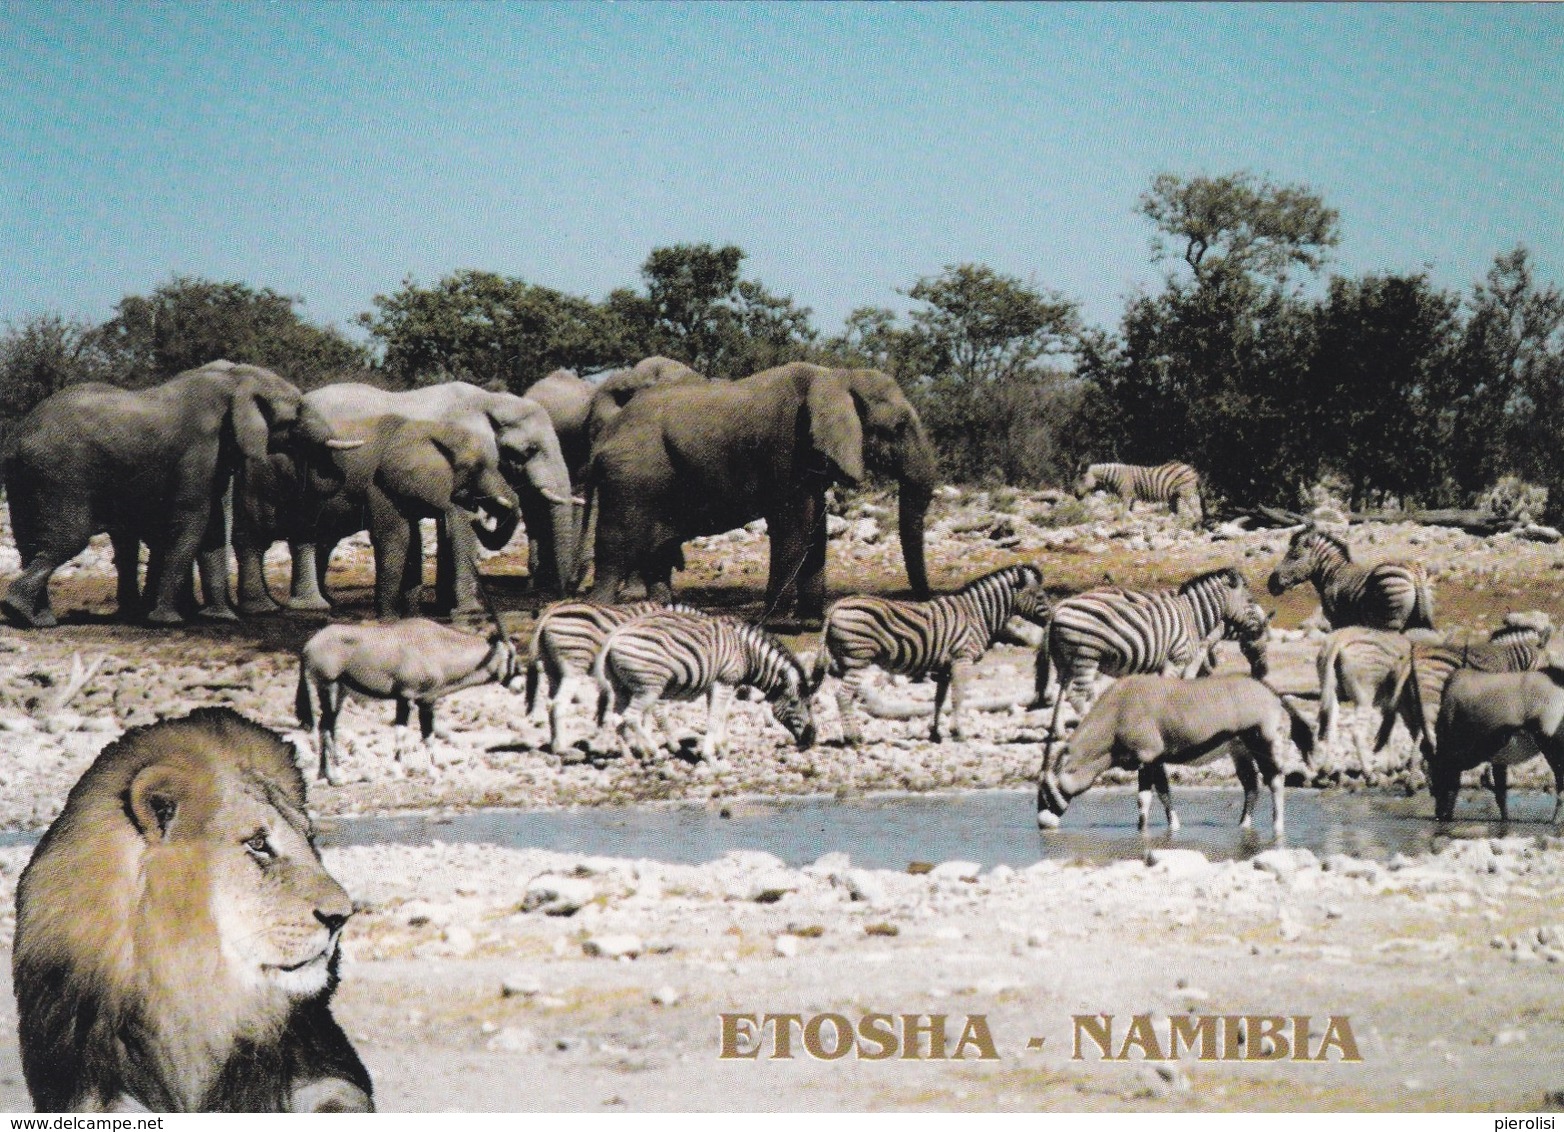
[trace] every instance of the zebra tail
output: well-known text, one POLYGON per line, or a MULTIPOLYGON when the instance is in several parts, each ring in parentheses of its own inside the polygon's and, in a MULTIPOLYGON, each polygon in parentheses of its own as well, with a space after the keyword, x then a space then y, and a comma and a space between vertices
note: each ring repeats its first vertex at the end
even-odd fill
POLYGON ((542 664, 541 657, 534 655, 531 659, 526 672, 526 713, 530 718, 535 708, 542 664))
POLYGON ((818 689, 823 683, 824 677, 829 673, 832 666, 832 658, 823 632, 822 639, 814 657, 811 671, 809 675, 809 686, 811 690, 818 689))
POLYGON ((1372 750, 1378 752, 1384 749, 1392 734, 1397 714, 1401 712, 1405 700, 1407 725, 1415 742, 1418 730, 1413 721, 1421 717, 1421 705, 1416 681, 1413 677, 1413 662, 1410 648, 1406 659, 1398 665, 1394 689, 1388 703, 1383 710, 1382 720, 1372 750))
POLYGON ((1319 658, 1321 692, 1317 734, 1322 741, 1331 728, 1338 706, 1336 686, 1337 682, 1336 661, 1340 643, 1334 639, 1329 639, 1326 647, 1319 658))
POLYGON ((609 704, 613 696, 613 689, 606 671, 608 651, 606 640, 604 646, 599 648, 598 653, 593 663, 592 673, 598 689, 598 702, 596 716, 596 725, 601 728, 605 722, 609 704))
POLYGON ((296 716, 300 726, 306 730, 313 730, 315 725, 313 707, 309 687, 307 664, 301 655, 299 667, 299 675, 295 703, 296 716))
POLYGON ((1414 607, 1406 628, 1434 628, 1434 601, 1431 583, 1425 573, 1417 587, 1414 607))

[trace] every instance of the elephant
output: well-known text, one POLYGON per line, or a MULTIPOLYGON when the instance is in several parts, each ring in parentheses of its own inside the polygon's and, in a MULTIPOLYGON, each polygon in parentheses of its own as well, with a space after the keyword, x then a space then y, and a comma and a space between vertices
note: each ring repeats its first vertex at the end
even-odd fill
POLYGON ((47 595, 50 576, 58 567, 81 552, 94 534, 107 531, 112 540, 118 578, 117 597, 121 617, 145 616, 152 625, 180 624, 185 618, 193 562, 199 555, 208 601, 203 615, 230 618, 224 500, 239 464, 291 449, 314 461, 354 442, 338 439, 323 416, 306 405, 298 388, 266 368, 218 361, 181 374, 161 385, 136 392, 94 382, 70 386, 45 399, 20 423, 16 450, 8 461, 12 524, 24 565, 0 603, 8 619, 25 627, 48 627, 57 623, 47 595), (144 599, 138 583, 140 544, 150 548, 144 599))
MULTIPOLYGON (((644 359, 631 368, 615 371, 596 384, 582 379, 570 370, 557 369, 528 388, 525 396, 544 405, 550 416, 571 473, 572 484, 582 491, 592 444, 631 399, 642 390, 666 383, 707 380, 684 364, 658 355, 644 359)), ((591 534, 585 527, 586 516, 582 514, 577 536, 576 573, 572 581, 578 583, 592 565, 591 534)), ((535 563, 540 560, 539 545, 533 542, 531 559, 535 563)))
POLYGON ((794 606, 801 622, 818 624, 824 612, 826 554, 825 491, 833 482, 858 483, 870 469, 895 476, 899 482, 900 536, 910 587, 918 598, 928 597, 922 528, 937 476, 937 457, 917 414, 892 377, 875 370, 832 369, 795 362, 733 382, 679 383, 642 392, 627 404, 594 446, 588 478, 601 510, 595 544, 597 570, 591 598, 610 603, 629 574, 640 574, 652 596, 667 598, 684 539, 724 531, 764 517, 772 543, 766 598, 768 619, 794 606))
MULTIPOLYGON (((501 549, 516 531, 520 502, 478 433, 452 422, 408 420, 392 413, 372 419, 342 425, 341 436, 366 440, 364 446, 336 457, 344 479, 343 488, 323 501, 317 515, 318 561, 323 568, 338 540, 368 526, 374 551, 376 615, 382 619, 418 616, 421 611, 424 560, 419 520, 437 518, 442 529, 474 529, 478 541, 490 549, 501 549)), ((440 570, 452 576, 457 610, 482 608, 478 600, 476 562, 440 563, 440 570)), ((444 553, 461 553, 461 543, 453 539, 444 553)))
MULTIPOLYGON (((570 578, 574 575, 576 502, 558 440, 546 411, 535 401, 505 393, 490 392, 468 383, 452 382, 406 391, 389 391, 359 383, 340 383, 320 387, 306 396, 305 402, 339 430, 393 413, 407 419, 456 424, 470 431, 516 493, 529 533, 541 535, 552 578, 570 578)), ((278 538, 287 538, 293 550, 293 572, 288 608, 320 611, 330 607, 321 585, 328 558, 317 549, 317 515, 332 506, 329 499, 301 507, 286 500, 308 498, 299 494, 300 470, 274 464, 270 469, 258 469, 254 490, 247 490, 240 511, 250 529, 236 533, 242 609, 274 608, 261 571, 263 551, 278 538)), ((473 567, 476 549, 473 525, 457 522, 439 527, 438 601, 461 615, 478 612, 473 567)))

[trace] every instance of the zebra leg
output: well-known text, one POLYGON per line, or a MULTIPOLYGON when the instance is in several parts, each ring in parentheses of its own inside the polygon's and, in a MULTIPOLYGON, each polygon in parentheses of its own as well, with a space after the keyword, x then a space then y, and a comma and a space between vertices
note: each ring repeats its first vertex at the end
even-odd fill
POLYGON ((1507 799, 1508 779, 1508 767, 1503 763, 1496 761, 1491 763, 1492 775, 1492 787, 1499 813, 1501 823, 1508 823, 1507 799))
POLYGON ((708 693, 708 715, 706 732, 701 745, 701 753, 703 761, 711 763, 726 755, 727 747, 727 730, 728 714, 734 698, 735 689, 720 682, 714 682, 708 693))
POLYGON ((620 725, 620 732, 633 754, 644 760, 655 759, 658 746, 646 725, 644 714, 655 706, 660 698, 662 689, 658 688, 639 690, 634 694, 623 713, 620 725))
MULTIPOLYGON (((564 693, 571 679, 567 676, 562 677, 556 681, 552 673, 546 673, 548 701, 547 713, 549 726, 549 749, 552 754, 563 755, 565 748, 563 741, 563 719, 566 707, 570 700, 564 693)), ((598 696, 603 696, 600 690, 598 696)))
POLYGON ((970 679, 973 666, 970 661, 958 660, 952 664, 950 679, 950 732, 953 739, 961 741, 966 737, 962 722, 962 712, 966 696, 966 690, 970 679))
POLYGON ((948 670, 934 677, 935 689, 933 716, 930 732, 930 741, 937 743, 942 742, 942 736, 939 727, 940 714, 952 680, 952 673, 948 670))
POLYGON ((862 742, 862 727, 857 715, 859 703, 862 697, 861 684, 867 677, 867 669, 859 668, 849 671, 838 684, 835 692, 843 733, 843 741, 845 745, 856 746, 862 742))

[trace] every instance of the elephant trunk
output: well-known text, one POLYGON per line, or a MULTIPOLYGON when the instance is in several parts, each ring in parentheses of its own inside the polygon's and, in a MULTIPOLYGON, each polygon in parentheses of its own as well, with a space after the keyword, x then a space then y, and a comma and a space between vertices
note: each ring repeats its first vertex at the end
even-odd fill
POLYGON ((904 483, 899 492, 899 532, 909 583, 915 597, 920 600, 927 600, 930 595, 924 549, 924 521, 932 496, 931 490, 904 483))
MULTIPOLYGON (((534 457, 526 466, 527 479, 548 510, 549 538, 539 539, 550 553, 561 592, 565 592, 574 578, 577 548, 576 508, 569 481, 562 462, 534 457)), ((542 532, 533 532, 533 538, 542 532)))

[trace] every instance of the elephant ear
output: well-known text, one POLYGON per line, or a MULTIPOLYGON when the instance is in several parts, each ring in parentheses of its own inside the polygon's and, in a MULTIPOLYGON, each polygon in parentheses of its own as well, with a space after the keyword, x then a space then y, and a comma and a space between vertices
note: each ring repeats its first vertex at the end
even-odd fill
POLYGON ((852 483, 860 482, 865 474, 863 451, 863 429, 850 389, 843 379, 833 373, 819 373, 811 382, 807 398, 811 439, 815 448, 833 463, 845 479, 852 483))
POLYGON ((270 427, 258 404, 258 388, 254 381, 244 381, 235 386, 230 399, 229 423, 237 443, 245 458, 251 460, 264 460, 268 454, 270 434, 270 427))
POLYGON ((428 440, 447 460, 458 483, 465 482, 482 461, 482 452, 476 439, 470 431, 460 426, 444 422, 429 424, 428 440))

